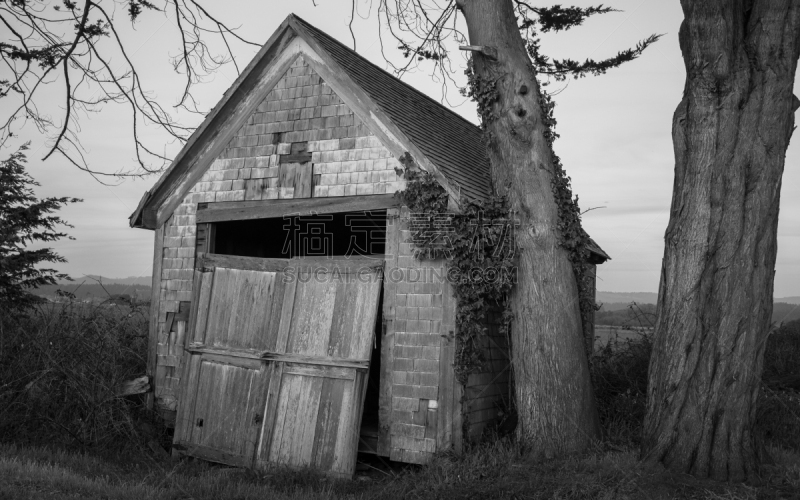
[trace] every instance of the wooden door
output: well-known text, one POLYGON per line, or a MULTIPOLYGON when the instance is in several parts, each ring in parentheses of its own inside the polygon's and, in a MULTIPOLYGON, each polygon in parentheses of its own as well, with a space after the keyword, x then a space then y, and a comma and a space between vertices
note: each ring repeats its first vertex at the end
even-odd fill
POLYGON ((198 264, 192 344, 179 409, 176 441, 194 456, 237 465, 264 467, 270 464, 315 468, 344 478, 352 475, 355 465, 359 430, 382 281, 382 262, 371 259, 324 260, 300 259, 290 261, 207 255, 198 264))
POLYGON ((176 423, 174 443, 190 455, 233 465, 251 466, 263 418, 264 395, 269 381, 269 367, 261 358, 262 353, 274 348, 283 297, 282 271, 287 261, 273 263, 275 267, 272 271, 216 267, 196 272, 193 307, 182 388, 176 423))
POLYGON ((266 356, 275 362, 270 377, 264 424, 257 454, 257 466, 274 463, 297 467, 310 467, 343 477, 351 477, 355 466, 361 416, 377 315, 378 301, 382 283, 382 265, 373 260, 325 261, 311 265, 301 264, 309 261, 300 258, 301 265, 293 268, 293 277, 286 286, 284 304, 275 352, 266 356))

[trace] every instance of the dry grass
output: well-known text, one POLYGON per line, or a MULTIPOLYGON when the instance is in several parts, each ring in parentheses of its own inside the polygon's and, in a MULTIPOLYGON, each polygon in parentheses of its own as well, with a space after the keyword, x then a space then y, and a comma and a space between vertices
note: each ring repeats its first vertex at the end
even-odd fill
POLYGON ((95 499, 198 499, 387 499, 471 499, 494 498, 525 499, 726 499, 797 498, 800 491, 800 454, 772 449, 777 464, 765 468, 761 485, 731 485, 670 474, 641 466, 632 452, 599 452, 579 457, 536 463, 512 444, 501 442, 476 449, 462 457, 440 456, 428 467, 395 467, 392 472, 358 476, 356 481, 335 481, 313 473, 277 469, 261 473, 212 465, 198 461, 106 460, 90 455, 28 447, 0 446, 0 499, 72 498, 95 499))
POLYGON ((175 461, 153 457, 143 446, 142 426, 154 428, 139 400, 114 396, 114 385, 144 371, 146 316, 139 307, 103 307, 74 305, 48 307, 29 317, 3 321, 0 350, 0 437, 7 444, 0 444, 0 499, 78 498, 95 499, 405 499, 467 499, 496 498, 533 499, 739 499, 800 498, 800 403, 785 381, 791 381, 798 342, 783 336, 768 350, 767 373, 780 377, 782 385, 764 391, 769 397, 762 400, 759 421, 767 436, 774 465, 765 466, 759 484, 733 485, 705 481, 642 466, 635 453, 643 412, 649 342, 625 342, 599 354, 592 367, 607 441, 590 454, 540 463, 508 439, 482 444, 461 456, 441 455, 426 467, 396 465, 381 472, 371 469, 359 473, 355 481, 334 481, 315 473, 290 471, 278 468, 261 473, 225 467, 194 460, 175 461))
MULTIPOLYGON (((117 397, 117 385, 145 373, 147 345, 147 308, 143 305, 93 305, 76 302, 61 304, 45 304, 27 313, 0 318, 0 441, 31 444, 54 443, 81 448, 95 448, 132 442, 148 419, 140 397, 117 397)), ((154 429, 151 422, 145 426, 154 429)))

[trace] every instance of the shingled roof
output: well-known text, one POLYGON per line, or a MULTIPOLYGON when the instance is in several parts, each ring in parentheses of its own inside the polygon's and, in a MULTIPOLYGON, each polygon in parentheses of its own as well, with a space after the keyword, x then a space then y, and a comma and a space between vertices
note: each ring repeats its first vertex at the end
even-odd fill
POLYGON ((491 183, 487 158, 480 128, 463 118, 459 115, 370 62, 330 36, 294 15, 297 28, 315 39, 348 74, 373 100, 417 147, 438 167, 445 177, 471 199, 485 199, 491 192, 491 183))

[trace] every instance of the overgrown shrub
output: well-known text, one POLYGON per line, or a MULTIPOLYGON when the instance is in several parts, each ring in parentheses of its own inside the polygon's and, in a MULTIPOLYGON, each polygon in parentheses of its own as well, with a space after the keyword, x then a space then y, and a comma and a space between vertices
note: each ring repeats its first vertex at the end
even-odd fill
MULTIPOLYGON (((630 447, 639 445, 642 424, 646 411, 647 375, 652 346, 651 338, 645 333, 634 338, 623 340, 613 339, 596 351, 590 363, 600 419, 608 441, 613 445, 630 447)), ((768 337, 764 358, 763 383, 758 402, 756 423, 757 431, 772 445, 800 451, 800 321, 793 321, 778 328, 768 337)))
POLYGON ((145 416, 142 396, 121 397, 117 395, 119 384, 145 374, 147 345, 147 308, 141 304, 119 305, 93 305, 74 302, 45 304, 29 310, 0 318, 0 436, 0 440, 27 443, 43 443, 85 447, 119 447, 131 442, 130 438, 139 434, 140 423, 145 416))
POLYGON ((637 337, 623 340, 613 339, 596 351, 591 363, 591 369, 599 416, 606 440, 615 445, 630 447, 638 445, 640 437, 642 423, 646 412, 647 382, 648 366, 652 348, 650 336, 638 333, 637 337))
POLYGON ((757 422, 758 429, 767 440, 776 446, 800 451, 800 319, 782 325, 769 336, 765 350, 764 361, 763 384, 758 403, 757 422))

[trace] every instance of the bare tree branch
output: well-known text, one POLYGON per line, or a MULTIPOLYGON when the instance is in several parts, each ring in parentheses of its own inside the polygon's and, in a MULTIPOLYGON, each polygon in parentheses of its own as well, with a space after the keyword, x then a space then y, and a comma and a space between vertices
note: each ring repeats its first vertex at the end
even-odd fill
MULTIPOLYGON (((57 151, 82 170, 98 176, 139 176, 159 171, 170 161, 165 154, 157 153, 153 146, 163 144, 163 139, 146 139, 142 134, 144 125, 155 125, 173 140, 184 142, 194 129, 176 121, 144 86, 139 71, 130 54, 130 41, 123 37, 116 27, 120 14, 111 0, 87 0, 80 6, 72 0, 15 0, 0 3, 0 59, 13 77, 0 80, 0 98, 9 99, 0 118, 0 146, 30 124, 50 139, 45 159, 57 151), (110 104, 126 104, 131 112, 135 164, 113 173, 91 168, 81 150, 81 118, 110 104), (48 107, 43 89, 52 84, 64 85, 59 112, 64 119, 57 126, 44 109, 48 107), (99 19, 92 21, 93 13, 99 14, 99 19)), ((194 114, 202 113, 192 93, 194 86, 225 64, 232 62, 239 73, 232 42, 255 46, 261 45, 245 39, 195 0, 125 0, 125 15, 133 24, 147 13, 156 12, 165 16, 175 29, 181 41, 181 53, 173 62, 174 69, 185 76, 182 93, 175 106, 194 114)))

